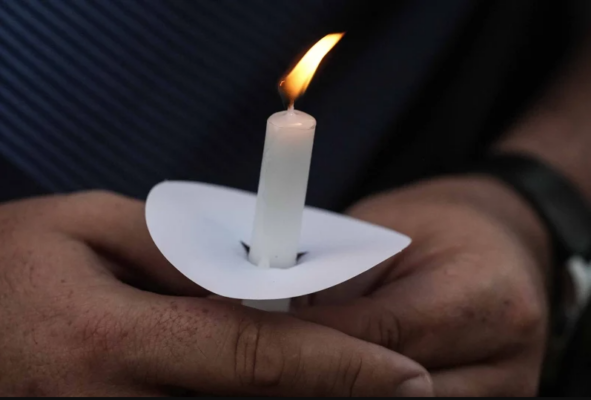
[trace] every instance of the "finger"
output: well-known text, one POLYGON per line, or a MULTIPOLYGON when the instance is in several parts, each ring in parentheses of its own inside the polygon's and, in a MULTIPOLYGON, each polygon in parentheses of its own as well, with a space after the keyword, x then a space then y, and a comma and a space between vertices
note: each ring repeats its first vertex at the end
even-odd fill
POLYGON ((119 385, 97 384, 96 383, 79 389, 70 389, 68 393, 63 397, 87 397, 110 398, 126 398, 137 397, 146 398, 167 397, 173 394, 171 390, 158 389, 143 387, 134 387, 130 385, 119 385))
POLYGON ((155 245, 149 234, 145 220, 145 210, 144 203, 137 200, 106 192, 86 192, 69 196, 65 196, 63 201, 58 204, 57 214, 61 216, 58 222, 63 231, 90 244, 91 246, 127 263, 136 272, 147 278, 172 294, 199 296, 208 293, 184 276, 166 260, 155 245))
POLYGON ((537 395, 539 379, 539 371, 535 368, 517 368, 513 365, 499 364, 495 365, 483 364, 433 372, 432 377, 435 394, 438 397, 530 397, 537 395))
POLYGON ((295 311, 295 315, 303 320, 327 326, 359 339, 374 343, 405 355, 415 360, 428 368, 440 368, 478 361, 499 350, 497 342, 490 337, 485 341, 485 336, 475 328, 470 333, 470 327, 465 327, 465 332, 459 332, 454 328, 447 329, 443 326, 429 321, 414 326, 404 319, 404 313, 398 313, 396 309, 392 309, 373 299, 365 298, 346 305, 338 306, 326 306, 312 307, 295 311), (423 327, 423 332, 417 327, 423 327))
MULTIPOLYGON (((432 372, 432 377, 435 397, 469 397, 530 396, 535 395, 541 361, 536 350, 521 354, 502 365, 493 363, 448 369, 432 372), (515 366, 518 362, 522 366, 515 366)), ((401 336, 403 322, 399 321, 399 317, 382 304, 366 297, 345 306, 329 306, 305 308, 297 311, 298 316, 306 320, 320 323, 359 338, 405 353, 407 349, 413 349, 401 336)), ((425 335, 415 335, 416 342, 434 353, 430 355, 425 355, 421 361, 428 367, 447 365, 459 365, 460 361, 474 358, 469 354, 474 354, 478 358, 482 353, 474 348, 486 349, 493 340, 485 340, 479 343, 470 344, 472 338, 465 334, 458 336, 469 351, 462 351, 462 347, 449 340, 442 330, 430 332, 434 337, 434 344, 424 339, 425 335), (433 344, 438 345, 437 339, 441 345, 434 349, 433 344)), ((515 356, 515 353, 505 352, 499 356, 515 356)))
POLYGON ((128 302, 136 310, 143 310, 133 317, 135 322, 129 336, 117 345, 125 350, 121 356, 128 368, 149 381, 168 386, 176 386, 214 394, 227 395, 235 394, 308 396, 313 395, 338 395, 389 396, 396 395, 398 390, 407 395, 431 395, 431 385, 426 371, 412 360, 381 347, 355 339, 336 331, 285 316, 268 314, 223 302, 200 299, 159 298, 157 306, 154 301, 154 295, 141 293, 142 301, 128 302))
POLYGON ((300 319, 330 327, 353 337, 385 347, 391 350, 399 352, 405 349, 402 345, 400 336, 401 330, 399 317, 392 311, 371 298, 365 297, 346 304, 323 306, 314 306, 295 309, 293 315, 300 319))
POLYGON ((539 350, 544 344, 544 331, 539 329, 540 313, 530 305, 520 304, 519 297, 505 298, 503 290, 494 290, 484 287, 488 282, 455 283, 464 287, 464 291, 443 291, 438 288, 450 281, 443 268, 443 275, 435 271, 431 276, 417 274, 403 278, 375 292, 372 296, 337 306, 315 306, 297 310, 296 315, 302 319, 334 328, 355 337, 381 345, 408 356, 428 368, 440 368, 477 362, 502 351, 506 353, 512 348, 533 347, 539 350), (437 292, 444 295, 429 295, 437 292))

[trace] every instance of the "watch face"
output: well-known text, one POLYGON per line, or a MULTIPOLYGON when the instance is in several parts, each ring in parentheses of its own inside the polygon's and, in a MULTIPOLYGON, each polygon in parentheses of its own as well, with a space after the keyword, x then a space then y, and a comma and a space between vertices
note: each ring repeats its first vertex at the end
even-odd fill
POLYGON ((576 320, 583 311, 585 307, 588 303, 591 296, 591 262, 587 262, 580 256, 572 256, 567 262, 567 269, 569 277, 569 287, 572 288, 569 292, 567 307, 569 319, 576 320))

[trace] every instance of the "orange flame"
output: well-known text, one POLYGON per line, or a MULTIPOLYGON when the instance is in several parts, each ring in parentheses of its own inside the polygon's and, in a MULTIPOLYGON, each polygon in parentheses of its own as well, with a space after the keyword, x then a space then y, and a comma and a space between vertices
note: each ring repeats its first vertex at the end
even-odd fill
POLYGON ((340 40, 345 33, 334 33, 326 36, 320 40, 311 48, 307 52, 295 66, 281 81, 279 85, 282 93, 289 101, 289 108, 293 107, 295 100, 303 94, 307 88, 317 68, 324 57, 340 40))

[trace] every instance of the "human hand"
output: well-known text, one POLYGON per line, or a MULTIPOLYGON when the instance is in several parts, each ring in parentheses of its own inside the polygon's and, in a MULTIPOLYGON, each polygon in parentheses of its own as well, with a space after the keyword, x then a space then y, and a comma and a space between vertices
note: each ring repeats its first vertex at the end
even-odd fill
POLYGON ((429 394, 431 389, 425 370, 414 362, 393 352, 324 327, 285 316, 273 315, 205 298, 165 296, 170 293, 198 296, 207 294, 193 285, 168 264, 152 243, 145 225, 143 203, 107 193, 86 193, 26 200, 0 206, 0 370, 0 395, 79 395, 108 396, 163 395, 190 393, 268 395, 394 395, 403 382, 416 378, 422 387, 411 387, 401 394, 429 394))
POLYGON ((353 216, 398 230, 414 239, 410 247, 397 256, 351 281, 303 300, 309 304, 295 312, 301 318, 334 328, 355 337, 383 346, 415 360, 431 371, 436 396, 477 396, 532 395, 536 393, 544 350, 547 320, 547 309, 544 280, 546 263, 549 258, 546 234, 536 216, 521 199, 499 183, 484 178, 469 177, 441 179, 416 185, 372 198, 360 203, 350 211, 353 216))

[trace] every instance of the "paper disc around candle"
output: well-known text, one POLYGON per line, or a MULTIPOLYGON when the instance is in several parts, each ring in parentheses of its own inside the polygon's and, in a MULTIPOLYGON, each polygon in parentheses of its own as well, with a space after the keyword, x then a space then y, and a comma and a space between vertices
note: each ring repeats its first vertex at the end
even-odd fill
POLYGON ((294 267, 287 269, 261 268, 250 263, 242 243, 249 243, 254 217, 256 194, 203 183, 167 181, 159 184, 151 190, 146 203, 146 220, 149 231, 157 247, 173 266, 198 285, 218 295, 230 298, 252 300, 269 300, 298 297, 326 289, 353 278, 403 250, 411 241, 408 237, 394 231, 330 212, 308 207, 304 211, 300 250, 305 253, 294 267))

